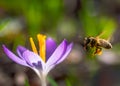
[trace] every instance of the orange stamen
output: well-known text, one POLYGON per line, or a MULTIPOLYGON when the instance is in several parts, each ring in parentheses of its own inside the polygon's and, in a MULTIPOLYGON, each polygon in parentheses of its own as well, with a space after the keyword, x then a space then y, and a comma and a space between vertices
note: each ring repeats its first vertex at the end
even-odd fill
POLYGON ((46 39, 45 41, 46 37, 45 35, 38 34, 37 36, 39 44, 39 53, 44 62, 46 61, 46 56, 45 58, 46 54, 46 39))
POLYGON ((34 53, 38 54, 35 44, 32 38, 33 37, 30 37, 30 41, 32 49, 34 53))

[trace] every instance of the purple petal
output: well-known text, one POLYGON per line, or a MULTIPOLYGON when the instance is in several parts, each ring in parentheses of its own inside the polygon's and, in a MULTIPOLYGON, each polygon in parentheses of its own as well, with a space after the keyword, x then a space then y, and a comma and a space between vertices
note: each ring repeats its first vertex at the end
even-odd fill
POLYGON ((46 63, 47 66, 50 66, 56 63, 57 60, 61 58, 61 56, 65 53, 67 46, 66 45, 67 43, 65 39, 56 49, 52 55, 48 60, 46 63))
POLYGON ((32 63, 35 68, 39 70, 42 70, 42 65, 40 61, 37 62, 39 63, 32 63))
POLYGON ((40 56, 36 54, 35 53, 28 50, 26 50, 23 54, 23 56, 28 64, 31 66, 35 67, 39 67, 35 65, 38 65, 41 67, 43 68, 44 64, 45 64, 42 60, 40 56), (39 63, 40 63, 40 64, 39 64, 39 63), (41 66, 40 65, 41 64, 41 66))
POLYGON ((21 59, 17 56, 14 54, 7 48, 6 47, 5 45, 2 45, 4 51, 7 56, 12 60, 17 63, 21 65, 28 66, 25 61, 21 59))
POLYGON ((17 48, 17 52, 20 58, 24 60, 23 55, 22 57, 23 52, 27 50, 27 49, 21 46, 18 46, 17 48))
POLYGON ((65 53, 58 61, 56 64, 59 64, 60 63, 65 59, 72 49, 73 43, 72 43, 68 45, 65 53))
POLYGON ((48 38, 46 41, 46 62, 55 50, 57 46, 55 41, 51 38, 48 38))

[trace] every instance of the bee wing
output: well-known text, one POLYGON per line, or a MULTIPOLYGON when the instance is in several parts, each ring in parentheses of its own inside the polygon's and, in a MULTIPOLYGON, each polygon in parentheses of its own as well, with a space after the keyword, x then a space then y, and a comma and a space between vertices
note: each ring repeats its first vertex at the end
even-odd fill
POLYGON ((107 31, 103 31, 98 35, 97 34, 96 38, 102 38, 108 41, 109 42, 113 41, 113 32, 112 32, 108 35, 107 31))
POLYGON ((108 37, 107 41, 110 42, 114 41, 113 40, 113 35, 109 36, 111 37, 108 37))
POLYGON ((102 36, 103 34, 104 36, 105 31, 103 31, 99 33, 100 34, 95 37, 98 38, 102 36))
POLYGON ((77 36, 74 41, 74 43, 80 44, 80 45, 84 46, 84 37, 80 36, 77 36))

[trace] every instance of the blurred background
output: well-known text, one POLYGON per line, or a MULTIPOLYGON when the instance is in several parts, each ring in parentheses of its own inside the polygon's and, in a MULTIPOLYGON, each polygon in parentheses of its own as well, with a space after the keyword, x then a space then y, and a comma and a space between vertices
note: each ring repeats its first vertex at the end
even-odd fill
MULTIPOLYGON (((66 60, 60 64, 55 67, 48 75, 48 86, 120 86, 120 0, 0 0, 0 45, 4 44, 16 54, 16 47, 21 44, 29 49, 31 49, 29 42, 29 37, 33 37, 37 43, 36 36, 39 32, 40 33, 44 34, 53 38, 57 41, 58 45, 64 38, 70 42, 74 42, 74 46, 71 52, 66 60), (100 37, 108 40, 112 43, 113 47, 112 49, 103 49, 102 55, 93 57, 87 54, 83 48, 82 44, 83 42, 83 38, 89 36, 94 36, 94 37, 98 35, 103 32, 105 33, 100 37)), ((0 86, 40 86, 40 82, 38 76, 30 69, 19 65, 15 63, 9 59, 7 57, 3 52, 2 48, 0 47, 0 86)))

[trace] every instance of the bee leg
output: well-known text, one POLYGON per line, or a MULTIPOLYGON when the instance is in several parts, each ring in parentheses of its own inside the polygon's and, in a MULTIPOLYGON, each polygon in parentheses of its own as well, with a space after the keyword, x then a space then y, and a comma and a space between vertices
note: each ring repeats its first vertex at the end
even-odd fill
POLYGON ((88 48, 88 45, 84 45, 83 49, 84 47, 84 51, 85 49, 87 52, 88 48))
POLYGON ((87 51, 86 46, 83 47, 85 51, 86 49, 87 51))
POLYGON ((93 54, 97 55, 95 54, 100 55, 102 54, 102 48, 101 47, 97 47, 95 53, 93 54))

